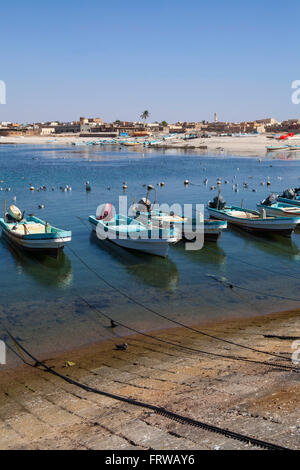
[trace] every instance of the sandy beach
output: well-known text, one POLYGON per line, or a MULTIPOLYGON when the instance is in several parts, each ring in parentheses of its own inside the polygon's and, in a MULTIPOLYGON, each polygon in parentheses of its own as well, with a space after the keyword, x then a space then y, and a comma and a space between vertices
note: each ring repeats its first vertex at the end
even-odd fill
MULTIPOLYGON (((270 366, 195 353, 139 336, 132 336, 127 339, 128 347, 126 351, 115 351, 115 341, 109 341, 49 358, 41 358, 56 371, 83 383, 108 392, 164 407, 169 410, 214 425, 293 449, 299 449, 300 412, 299 407, 299 374, 270 366), (66 361, 75 362, 74 366, 66 367, 66 361)), ((253 445, 240 442, 227 437, 173 421, 148 410, 82 390, 36 367, 21 366, 1 372, 0 401, 0 449, 109 449, 128 450, 151 449, 187 449, 256 449, 253 445)), ((224 338, 290 358, 292 351, 292 340, 283 337, 300 337, 298 322, 299 311, 292 311, 246 319, 240 319, 201 325, 201 329, 224 338), (263 335, 276 336, 270 338, 263 335)), ((182 328, 156 332, 157 337, 186 346, 220 354, 242 356, 252 360, 265 361, 276 364, 289 364, 277 358, 254 352, 214 340, 182 328)))
MULTIPOLYGON (((266 153, 266 146, 274 145, 278 142, 268 138, 266 134, 260 135, 237 137, 221 137, 201 138, 193 139, 185 141, 181 139, 166 140, 165 142, 153 145, 152 148, 176 149, 193 150, 206 153, 251 156, 264 156, 266 153)), ((55 145, 71 145, 72 142, 87 142, 90 140, 97 140, 97 138, 82 138, 75 135, 70 136, 60 136, 8 137, 1 137, 0 144, 16 144, 44 145, 48 144, 55 145)), ((292 144, 299 144, 300 141, 294 140, 292 144)), ((134 151, 139 150, 135 148, 134 151)))

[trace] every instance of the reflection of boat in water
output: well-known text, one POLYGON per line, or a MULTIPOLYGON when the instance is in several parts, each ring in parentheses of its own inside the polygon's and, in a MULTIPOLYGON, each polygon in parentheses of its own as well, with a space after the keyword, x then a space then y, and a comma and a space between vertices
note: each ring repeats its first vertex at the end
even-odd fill
POLYGON ((90 242, 106 252, 125 267, 128 272, 132 274, 142 282, 147 285, 167 290, 176 290, 179 282, 179 274, 176 266, 169 258, 151 257, 141 252, 137 252, 124 250, 116 245, 111 243, 107 240, 100 241, 95 233, 93 231, 90 236, 90 242))
POLYGON ((185 253, 185 255, 189 257, 192 261, 209 265, 220 265, 225 264, 226 260, 226 254, 222 248, 218 244, 211 242, 206 242, 200 250, 185 250, 185 243, 180 243, 175 245, 173 249, 178 250, 185 253))
POLYGON ((290 238, 282 237, 279 235, 267 235, 255 233, 250 233, 243 230, 237 227, 232 227, 231 235, 242 237, 254 247, 254 248, 273 256, 284 258, 292 260, 300 260, 300 251, 296 243, 290 238))
POLYGON ((12 244, 6 238, 2 236, 0 242, 4 248, 11 254, 16 264, 17 269, 26 275, 31 277, 38 283, 51 287, 66 288, 71 285, 73 278, 71 261, 65 253, 61 252, 57 260, 46 255, 38 254, 33 255, 17 248, 12 244))

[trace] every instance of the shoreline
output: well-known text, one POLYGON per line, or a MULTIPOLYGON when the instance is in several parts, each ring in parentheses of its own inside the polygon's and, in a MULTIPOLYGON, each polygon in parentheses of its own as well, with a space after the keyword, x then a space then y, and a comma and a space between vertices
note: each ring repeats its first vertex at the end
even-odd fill
MULTIPOLYGON (((198 138, 189 140, 175 139, 169 140, 163 143, 153 144, 149 147, 139 146, 133 150, 135 152, 141 149, 143 152, 149 149, 153 150, 168 149, 189 150, 198 151, 202 153, 210 153, 222 155, 259 156, 265 156, 267 153, 266 146, 274 145, 274 141, 268 138, 266 133, 252 136, 246 136, 236 137, 232 136, 224 137, 213 136, 210 138, 198 138)), ((18 136, 14 137, 10 136, 0 138, 0 145, 22 145, 26 144, 35 145, 71 145, 72 142, 87 142, 93 140, 98 140, 99 138, 91 136, 90 138, 79 137, 78 135, 68 136, 27 136, 22 137, 18 136)), ((128 152, 131 148, 124 147, 128 152)), ((93 146, 93 149, 103 147, 93 146)), ((300 139, 296 143, 300 143, 300 139)), ((276 155, 276 152, 271 154, 276 155)))
MULTIPOLYGON (((292 448, 299 448, 299 382, 297 374, 258 364, 236 361, 199 354, 137 335, 106 341, 45 358, 47 365, 74 379, 103 390, 154 404, 196 419, 292 448), (129 345, 126 351, 116 351, 113 345, 126 341, 129 345), (64 367, 67 360, 75 363, 74 367, 64 367)), ((0 372, 0 449, 52 449, 159 449, 250 449, 255 448, 219 435, 173 422, 145 410, 104 397, 86 392, 36 368, 22 366, 0 372)), ((300 336, 298 324, 299 310, 260 316, 203 323, 199 328, 228 340, 289 357, 293 351, 292 342, 276 338, 264 338, 264 334, 283 336, 300 336)), ((182 345, 214 353, 241 356, 251 359, 276 363, 279 359, 219 342, 181 327, 177 327, 153 333, 164 341, 173 341, 182 345)))

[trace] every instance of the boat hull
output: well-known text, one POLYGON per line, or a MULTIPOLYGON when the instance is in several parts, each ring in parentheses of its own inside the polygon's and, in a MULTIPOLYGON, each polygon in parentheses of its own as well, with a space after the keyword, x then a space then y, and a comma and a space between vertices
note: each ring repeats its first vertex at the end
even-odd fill
POLYGON ((2 229, 2 233, 6 240, 12 244, 20 249, 33 253, 44 254, 56 258, 58 257, 60 252, 63 250, 65 245, 70 241, 71 241, 71 237, 62 240, 56 239, 49 241, 45 242, 45 240, 25 240, 20 237, 15 236, 9 232, 2 229))
MULTIPOLYGON (((222 233, 227 227, 227 223, 226 221, 214 220, 205 220, 204 223, 204 241, 217 241, 222 233)), ((184 228, 183 237, 184 240, 188 240, 191 241, 195 239, 195 235, 191 230, 189 233, 189 230, 184 228)))
MULTIPOLYGON (((278 234, 285 236, 290 237, 292 233, 296 227, 299 222, 300 224, 300 218, 294 217, 278 217, 262 218, 252 219, 235 217, 228 214, 224 211, 219 211, 219 210, 208 207, 209 212, 211 217, 220 220, 226 220, 230 224, 237 226, 247 231, 260 233, 267 234, 269 233, 278 234)), ((232 208, 233 210, 240 208, 232 208)), ((256 211, 251 211, 254 213, 256 211)))
POLYGON ((282 217, 300 217, 300 207, 294 207, 290 204, 290 211, 289 209, 289 205, 285 205, 287 206, 281 208, 279 207, 268 206, 261 204, 257 204, 257 208, 259 209, 263 209, 265 210, 267 215, 270 215, 282 217))
POLYGON ((296 199, 290 199, 282 197, 279 197, 277 198, 278 202, 281 202, 286 204, 300 207, 300 200, 296 199))
MULTIPOLYGON (((162 257, 166 257, 168 253, 169 244, 173 244, 178 242, 178 237, 172 237, 153 239, 149 238, 121 238, 117 237, 111 238, 108 237, 107 240, 123 248, 131 250, 138 251, 152 255, 162 257)), ((89 220, 93 231, 97 232, 97 224, 91 217, 89 220)))

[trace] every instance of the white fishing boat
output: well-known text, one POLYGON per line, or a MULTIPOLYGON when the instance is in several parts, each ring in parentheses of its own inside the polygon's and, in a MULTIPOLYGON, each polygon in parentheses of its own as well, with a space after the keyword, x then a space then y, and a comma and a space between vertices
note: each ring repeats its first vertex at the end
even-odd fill
POLYGON ((196 231, 200 224, 200 230, 204 231, 204 241, 217 241, 223 230, 227 229, 227 222, 207 219, 204 219, 202 224, 198 223, 195 218, 189 218, 174 214, 157 210, 151 210, 148 212, 138 212, 139 216, 143 216, 150 221, 154 223, 157 223, 168 226, 174 226, 178 228, 182 234, 182 238, 188 240, 193 240, 196 236, 196 231))
POLYGON ((254 232, 280 234, 286 236, 290 236, 296 227, 300 222, 300 217, 283 217, 269 216, 263 211, 260 213, 257 211, 246 209, 235 206, 224 207, 223 210, 208 206, 208 210, 212 218, 221 220, 225 220, 230 224, 237 226, 248 231, 252 231, 254 232))
POLYGON ((173 244, 178 242, 180 238, 175 229, 166 229, 155 227, 151 224, 146 225, 134 219, 117 214, 113 216, 110 208, 97 217, 93 215, 89 216, 89 221, 100 239, 107 239, 121 247, 146 253, 162 257, 166 257, 168 253, 169 244, 173 244))
POLYGON ((5 214, 4 218, 0 218, 0 227, 1 225, 3 235, 12 243, 22 249, 33 252, 46 254, 50 256, 57 257, 59 253, 67 243, 71 241, 72 233, 69 231, 65 231, 55 227, 44 221, 34 216, 28 216, 27 218, 23 218, 23 214, 21 212, 16 206, 12 205, 5 214))

